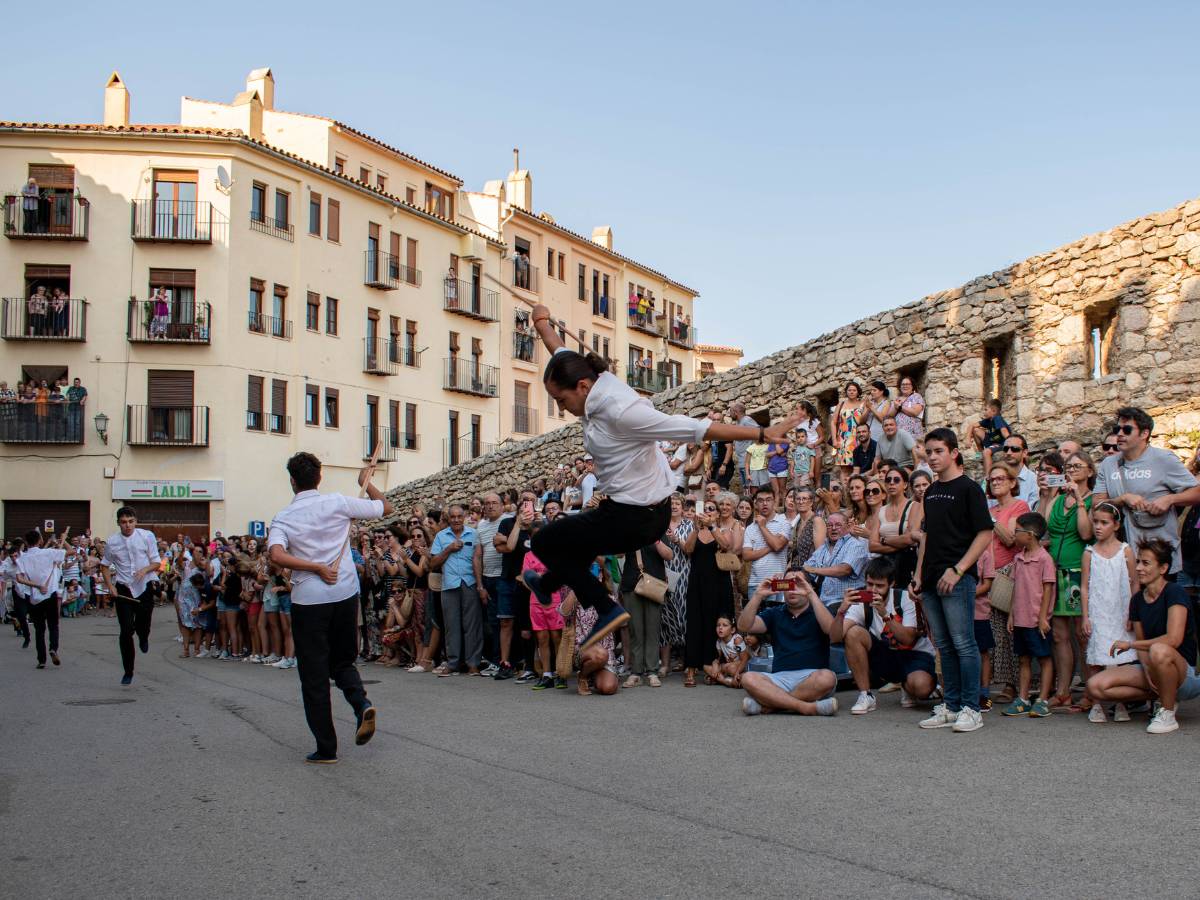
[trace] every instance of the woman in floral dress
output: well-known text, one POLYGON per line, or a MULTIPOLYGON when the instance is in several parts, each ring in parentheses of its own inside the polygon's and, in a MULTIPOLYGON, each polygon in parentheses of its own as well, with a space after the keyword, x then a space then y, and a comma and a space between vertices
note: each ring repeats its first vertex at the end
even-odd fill
POLYGON ((673 573, 678 576, 675 589, 668 592, 663 605, 660 633, 660 677, 665 677, 670 669, 670 657, 672 648, 682 649, 686 640, 686 609, 687 587, 690 574, 691 560, 684 547, 694 528, 693 522, 684 517, 682 499, 677 495, 673 495, 670 500, 671 516, 667 531, 662 539, 674 552, 673 558, 667 562, 668 579, 673 580, 673 573))
POLYGON ((867 410, 862 398, 861 387, 855 382, 851 381, 845 386, 844 397, 835 411, 832 424, 833 438, 833 445, 835 449, 834 462, 841 470, 843 482, 852 473, 853 453, 856 446, 855 432, 858 424, 867 421, 867 410))

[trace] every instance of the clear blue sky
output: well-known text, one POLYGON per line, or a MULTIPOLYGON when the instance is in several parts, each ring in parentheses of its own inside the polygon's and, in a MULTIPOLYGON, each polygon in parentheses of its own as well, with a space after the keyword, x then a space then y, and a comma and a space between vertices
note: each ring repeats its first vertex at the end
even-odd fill
POLYGON ((472 190, 509 170, 513 145, 534 175, 534 206, 583 234, 599 223, 613 226, 618 249, 702 291, 696 318, 702 340, 742 345, 749 359, 1135 217, 1200 195, 1197 47, 1200 5, 1188 3, 828 3, 474 3, 289 3, 271 16, 257 4, 71 3, 57 5, 43 66, 14 68, 0 95, 0 118, 96 122, 102 114, 102 83, 116 67, 131 89, 134 121, 177 122, 180 95, 229 101, 254 66, 274 68, 279 108, 330 115, 458 174, 472 190))

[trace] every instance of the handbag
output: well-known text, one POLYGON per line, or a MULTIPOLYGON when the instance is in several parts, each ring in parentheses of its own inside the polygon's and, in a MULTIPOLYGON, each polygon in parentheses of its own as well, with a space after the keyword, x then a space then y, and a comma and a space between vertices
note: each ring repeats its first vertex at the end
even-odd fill
POLYGON ((1014 581, 1011 575, 1012 563, 996 571, 990 588, 989 601, 992 608, 1002 613, 1011 614, 1012 608, 1014 581))
POLYGON ((442 574, 437 572, 432 572, 428 574, 428 589, 431 591, 440 592, 442 589, 443 580, 442 579, 442 574))
POLYGON ((576 627, 573 621, 562 629, 561 636, 556 655, 556 675, 565 679, 569 678, 572 674, 574 667, 576 643, 576 627))
POLYGON ((644 571, 640 549, 635 555, 640 575, 634 587, 634 593, 639 597, 661 605, 664 601, 666 594, 670 587, 667 581, 648 574, 644 571))
POLYGON ((716 563, 719 570, 726 572, 736 572, 740 570, 742 565, 742 560, 737 554, 731 551, 718 550, 716 554, 716 563))

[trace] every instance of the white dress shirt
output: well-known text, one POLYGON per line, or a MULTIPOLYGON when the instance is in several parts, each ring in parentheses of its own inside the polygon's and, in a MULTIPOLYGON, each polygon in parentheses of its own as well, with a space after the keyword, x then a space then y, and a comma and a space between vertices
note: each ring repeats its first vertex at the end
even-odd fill
POLYGON ((137 573, 151 564, 158 566, 161 562, 155 535, 148 530, 135 528, 132 534, 127 538, 119 531, 108 538, 105 546, 104 561, 113 567, 115 583, 126 585, 132 598, 137 598, 145 591, 148 585, 159 580, 157 569, 141 577, 137 577, 137 573))
POLYGON ((282 546, 287 553, 308 561, 332 566, 339 558, 336 584, 327 584, 314 572, 292 572, 292 604, 315 605, 344 601, 359 592, 359 581, 347 538, 351 521, 355 519, 378 518, 384 514, 383 500, 357 499, 338 494, 321 494, 315 490, 297 492, 290 505, 277 514, 271 523, 266 546, 282 546))
POLYGON ((581 423, 585 448, 593 457, 596 476, 600 491, 616 502, 645 507, 657 504, 674 492, 678 480, 657 445, 658 440, 701 442, 712 422, 707 418, 697 420, 683 415, 669 415, 656 409, 653 404, 611 373, 605 372, 597 377, 587 397, 581 423))
POLYGON ((16 563, 18 572, 34 584, 27 588, 30 603, 35 605, 51 597, 58 591, 59 573, 65 559, 66 552, 60 548, 27 547, 21 554, 16 563))

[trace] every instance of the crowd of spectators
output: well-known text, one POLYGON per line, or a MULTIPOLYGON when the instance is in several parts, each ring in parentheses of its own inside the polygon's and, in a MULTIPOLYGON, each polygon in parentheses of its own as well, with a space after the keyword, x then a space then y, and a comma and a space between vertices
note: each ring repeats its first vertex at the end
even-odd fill
POLYGON ((4 381, 0 381, 0 433, 9 441, 77 442, 82 440, 83 412, 88 392, 78 377, 70 381, 64 375, 54 380, 32 380, 18 382, 14 390, 4 381))

